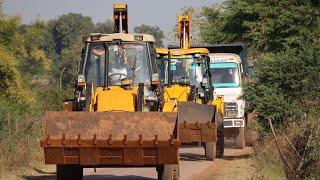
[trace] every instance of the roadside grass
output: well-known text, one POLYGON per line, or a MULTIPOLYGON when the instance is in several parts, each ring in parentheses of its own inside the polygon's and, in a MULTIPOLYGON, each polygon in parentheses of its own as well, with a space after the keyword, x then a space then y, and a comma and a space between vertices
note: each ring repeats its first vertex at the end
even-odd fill
POLYGON ((286 179, 284 171, 282 167, 283 166, 272 164, 268 164, 270 165, 264 165, 266 166, 261 168, 260 173, 263 179, 268 180, 281 180, 286 179))
POLYGON ((276 150, 274 142, 272 138, 266 135, 263 139, 259 140, 257 144, 254 147, 254 154, 253 159, 255 168, 257 173, 256 174, 256 179, 270 180, 285 180, 286 178, 285 172, 281 161, 276 150))
POLYGON ((20 179, 19 177, 32 171, 35 167, 39 166, 42 161, 43 164, 43 157, 42 150, 40 147, 39 142, 41 131, 41 129, 38 117, 26 117, 20 118, 10 117, 8 115, 1 125, 2 132, 0 134, 0 173, 0 179, 20 179))

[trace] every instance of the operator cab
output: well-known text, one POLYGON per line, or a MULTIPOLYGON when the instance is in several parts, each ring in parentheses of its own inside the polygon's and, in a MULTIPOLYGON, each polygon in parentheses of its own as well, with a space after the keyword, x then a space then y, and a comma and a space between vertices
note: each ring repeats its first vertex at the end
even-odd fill
POLYGON ((209 72, 209 65, 210 61, 208 56, 204 53, 196 53, 202 51, 194 49, 187 50, 181 49, 170 49, 168 54, 164 54, 163 51, 161 55, 157 48, 157 54, 158 60, 157 58, 158 69, 162 83, 166 86, 175 85, 190 87, 192 88, 193 93, 198 94, 201 99, 205 99, 207 101, 213 89, 212 83, 210 83, 211 79, 211 76, 209 72), (193 51, 191 52, 187 51, 193 51))
MULTIPOLYGON (((124 41, 125 38, 121 39, 104 40, 101 37, 99 41, 87 41, 85 54, 83 57, 79 70, 79 75, 84 76, 85 82, 95 87, 105 87, 114 86, 129 85, 132 87, 136 86, 140 83, 147 85, 151 85, 152 77, 156 77, 157 71, 155 63, 155 51, 153 47, 153 42, 131 40, 133 41, 124 41)), ((128 34, 118 34, 119 36, 128 37, 134 37, 134 35, 128 34)), ((104 36, 112 36, 113 34, 109 35, 107 34, 104 36)), ((152 37, 153 36, 143 35, 145 36, 152 37)))
POLYGON ((112 34, 91 34, 84 37, 85 47, 83 51, 82 59, 80 63, 78 73, 76 97, 78 97, 78 102, 83 102, 87 107, 94 92, 121 88, 124 90, 129 90, 136 89, 141 86, 145 97, 145 101, 156 101, 157 99, 156 91, 158 79, 158 73, 156 65, 156 54, 154 46, 153 47, 154 40, 153 36, 144 34, 127 34, 116 33, 112 34))

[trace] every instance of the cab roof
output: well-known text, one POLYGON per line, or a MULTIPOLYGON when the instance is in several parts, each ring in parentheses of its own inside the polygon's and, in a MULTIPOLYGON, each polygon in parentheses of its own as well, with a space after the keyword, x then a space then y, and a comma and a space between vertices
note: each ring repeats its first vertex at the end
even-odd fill
POLYGON ((205 55, 209 54, 209 51, 205 48, 191 48, 189 49, 169 49, 169 50, 173 57, 174 56, 187 55, 198 54, 205 55))
POLYGON ((152 35, 144 34, 132 34, 118 33, 108 34, 94 33, 90 33, 92 34, 85 35, 82 40, 84 42, 110 42, 116 40, 120 40, 128 42, 138 42, 136 41, 145 42, 155 42, 155 40, 153 36, 152 35))
POLYGON ((169 50, 165 48, 156 48, 156 53, 159 54, 164 55, 168 55, 169 50))

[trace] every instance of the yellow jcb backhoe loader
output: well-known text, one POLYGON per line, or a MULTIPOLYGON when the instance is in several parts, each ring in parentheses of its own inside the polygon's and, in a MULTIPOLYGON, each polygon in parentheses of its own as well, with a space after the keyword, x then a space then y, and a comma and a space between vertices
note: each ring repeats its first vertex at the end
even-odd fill
POLYGON ((180 49, 157 49, 158 66, 162 83, 165 84, 163 94, 161 107, 163 112, 178 112, 179 122, 179 139, 181 143, 192 143, 196 142, 203 145, 205 148, 205 155, 208 160, 212 160, 216 157, 222 157, 224 152, 223 119, 223 98, 221 97, 213 101, 213 87, 211 82, 211 75, 209 71, 209 66, 210 60, 208 56, 209 51, 204 48, 190 48, 190 25, 189 16, 179 16, 179 29, 180 49))
MULTIPOLYGON (((155 167, 158 172, 158 179, 171 180, 179 178, 179 169, 178 165, 179 157, 178 148, 180 144, 177 131, 177 113, 169 113, 159 112, 159 87, 156 63, 156 52, 153 46, 154 36, 143 34, 130 34, 122 33, 106 34, 95 33, 84 36, 83 41, 85 46, 79 68, 74 99, 64 103, 65 112, 46 112, 43 123, 43 138, 40 143, 44 150, 45 164, 57 164, 57 179, 81 179, 83 175, 83 168, 122 167, 155 167)), ((127 22, 127 16, 117 12, 127 12, 126 5, 115 5, 115 21, 123 19, 117 22, 127 22)), ((127 27, 127 23, 118 25, 117 30, 127 27)), ((126 32, 122 29, 118 32, 126 32)))

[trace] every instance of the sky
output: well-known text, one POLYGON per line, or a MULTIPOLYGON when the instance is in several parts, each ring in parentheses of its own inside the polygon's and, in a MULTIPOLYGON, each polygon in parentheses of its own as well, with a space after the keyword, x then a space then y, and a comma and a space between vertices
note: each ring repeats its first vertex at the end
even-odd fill
POLYGON ((92 18, 93 22, 103 22, 107 19, 111 19, 113 14, 112 4, 117 3, 128 3, 129 23, 129 30, 132 32, 133 27, 138 25, 145 24, 155 26, 159 26, 166 34, 171 31, 176 21, 176 18, 181 9, 185 7, 192 6, 198 8, 205 6, 209 6, 213 4, 219 3, 224 0, 129 0, 125 1, 115 0, 3 0, 3 5, 2 9, 5 14, 11 16, 18 15, 22 17, 22 23, 27 24, 31 23, 35 18, 39 17, 46 20, 53 19, 70 12, 83 14, 92 18))

